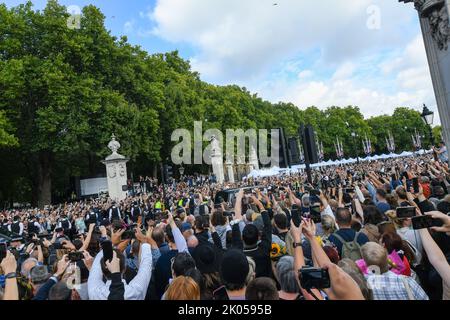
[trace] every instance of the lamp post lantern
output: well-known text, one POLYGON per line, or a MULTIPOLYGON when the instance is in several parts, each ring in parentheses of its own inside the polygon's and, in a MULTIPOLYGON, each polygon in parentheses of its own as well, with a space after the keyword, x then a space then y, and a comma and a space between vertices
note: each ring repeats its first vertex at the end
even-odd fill
POLYGON ((434 112, 428 109, 428 108, 424 103, 423 108, 423 110, 421 116, 424 122, 428 127, 430 136, 431 144, 432 145, 434 145, 434 139, 432 131, 432 126, 434 119, 434 112))

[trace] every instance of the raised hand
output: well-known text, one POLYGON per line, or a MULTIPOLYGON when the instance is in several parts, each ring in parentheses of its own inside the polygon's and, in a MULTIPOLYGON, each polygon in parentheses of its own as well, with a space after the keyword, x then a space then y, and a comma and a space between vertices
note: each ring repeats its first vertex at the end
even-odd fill
POLYGON ((316 233, 316 227, 314 223, 311 219, 303 219, 304 223, 302 227, 302 231, 306 238, 311 239, 315 237, 316 233))
POLYGON ((431 211, 424 214, 431 216, 432 218, 441 220, 443 223, 444 224, 440 227, 432 227, 431 229, 437 232, 441 232, 450 233, 450 217, 447 215, 446 215, 439 211, 431 211))
POLYGON ((111 273, 111 274, 120 272, 120 261, 118 257, 117 258, 117 254, 114 250, 113 252, 113 257, 111 261, 106 261, 105 264, 107 268, 111 273))

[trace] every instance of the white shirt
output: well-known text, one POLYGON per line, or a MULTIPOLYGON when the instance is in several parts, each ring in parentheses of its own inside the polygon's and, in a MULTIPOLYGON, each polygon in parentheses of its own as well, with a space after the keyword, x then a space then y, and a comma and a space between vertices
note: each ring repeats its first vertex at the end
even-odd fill
POLYGON ((331 205, 327 205, 323 211, 321 212, 321 216, 328 215, 334 218, 332 219, 335 219, 334 213, 333 212, 330 206, 331 205))
MULTIPOLYGON (((140 260, 138 272, 137 274, 129 284, 126 284, 125 280, 122 280, 124 284, 124 300, 144 300, 146 295, 148 286, 150 282, 152 270, 152 259, 151 248, 149 244, 145 243, 141 246, 140 260)), ((110 293, 109 288, 111 281, 103 282, 103 273, 101 269, 100 261, 103 256, 103 252, 101 250, 97 255, 93 263, 88 280, 88 290, 89 300, 107 300, 110 293)))

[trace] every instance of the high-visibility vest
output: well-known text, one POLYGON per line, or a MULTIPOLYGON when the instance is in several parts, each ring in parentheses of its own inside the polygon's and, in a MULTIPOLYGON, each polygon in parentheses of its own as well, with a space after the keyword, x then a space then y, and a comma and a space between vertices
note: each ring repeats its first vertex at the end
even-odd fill
POLYGON ((162 209, 162 205, 160 201, 159 201, 155 203, 155 209, 160 209, 161 210, 162 209))

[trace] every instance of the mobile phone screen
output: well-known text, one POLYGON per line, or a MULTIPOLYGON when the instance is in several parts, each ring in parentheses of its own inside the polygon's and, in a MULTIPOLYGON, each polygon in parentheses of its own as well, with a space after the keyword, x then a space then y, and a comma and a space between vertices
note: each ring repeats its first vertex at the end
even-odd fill
POLYGON ((113 250, 112 243, 110 240, 106 240, 106 241, 101 242, 101 245, 103 252, 104 261, 111 261, 113 257, 113 250))
POLYGON ((431 216, 418 216, 412 218, 412 225, 414 230, 429 228, 433 226, 433 220, 431 216))
POLYGON ((396 210, 396 212, 397 218, 401 219, 406 218, 411 218, 415 216, 416 216, 416 208, 413 206, 409 206, 411 207, 398 207, 396 210))
POLYGON ((291 210, 292 221, 293 221, 295 226, 298 227, 300 226, 301 222, 300 209, 298 207, 294 206, 293 206, 291 210))
POLYGON ((412 220, 412 225, 414 230, 423 229, 434 227, 439 227, 443 225, 442 221, 438 219, 434 219, 430 216, 426 215, 424 216, 420 216, 414 217, 410 220, 412 220))

